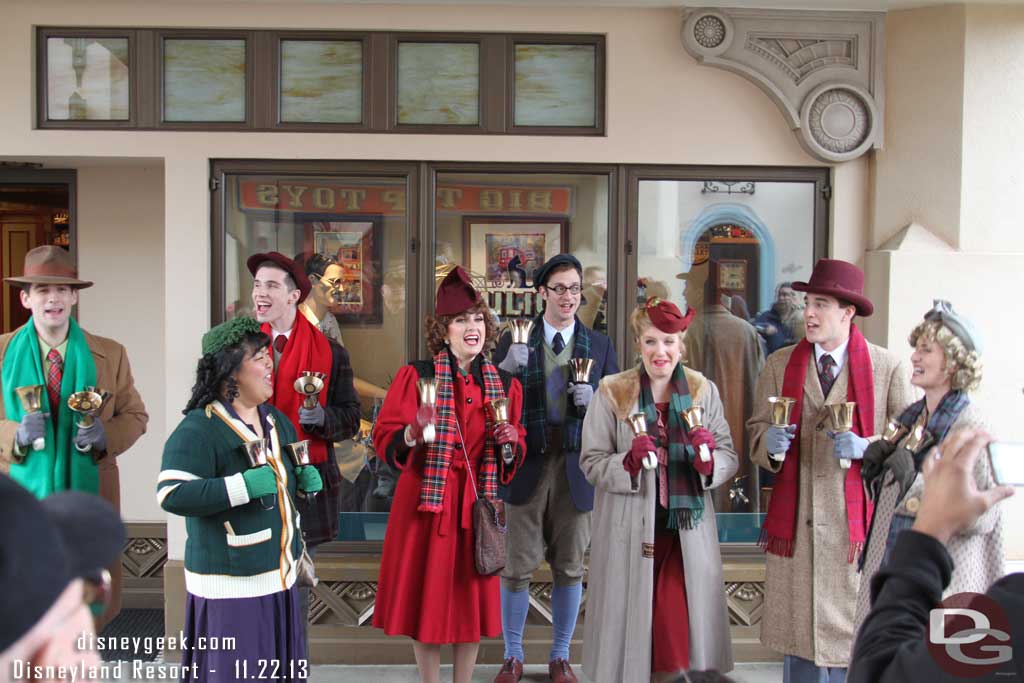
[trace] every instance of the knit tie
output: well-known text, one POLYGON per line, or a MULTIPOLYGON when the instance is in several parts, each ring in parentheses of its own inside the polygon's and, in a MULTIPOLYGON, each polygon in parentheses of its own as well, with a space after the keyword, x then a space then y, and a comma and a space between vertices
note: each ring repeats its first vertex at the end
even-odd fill
POLYGON ((556 356, 560 354, 565 348, 565 343, 560 333, 557 331, 553 338, 552 345, 552 350, 556 356))
POLYGON ((819 362, 820 368, 818 375, 822 390, 823 396, 827 398, 835 380, 833 373, 833 369, 836 365, 832 355, 826 354, 821 357, 819 362))
POLYGON ((55 424, 56 423, 60 402, 62 377, 63 373, 63 359, 57 349, 51 349, 47 355, 47 359, 50 364, 47 376, 46 386, 50 403, 51 416, 55 424))

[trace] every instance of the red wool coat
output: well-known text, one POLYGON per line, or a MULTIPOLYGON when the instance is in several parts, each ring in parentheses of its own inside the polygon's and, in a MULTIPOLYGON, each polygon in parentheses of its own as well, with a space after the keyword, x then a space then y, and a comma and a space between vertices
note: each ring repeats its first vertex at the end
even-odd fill
MULTIPOLYGON (((501 633, 499 576, 481 577, 475 570, 471 508, 475 498, 463 451, 456 445, 445 487, 443 512, 435 513, 417 511, 426 453, 424 446, 414 448, 403 462, 394 458, 396 445, 403 443, 403 430, 414 420, 418 406, 417 373, 412 365, 401 368, 388 391, 374 428, 374 444, 377 455, 402 470, 389 517, 379 575, 373 625, 382 629, 389 635, 405 635, 425 643, 441 644, 479 642, 482 637, 497 637, 501 633)), ((453 377, 455 409, 475 481, 478 477, 485 442, 484 390, 472 375, 453 377)), ((520 423, 523 397, 520 382, 513 378, 508 390, 510 420, 520 434, 516 450, 522 451, 526 432, 520 423)), ((498 455, 499 476, 511 476, 498 455)))

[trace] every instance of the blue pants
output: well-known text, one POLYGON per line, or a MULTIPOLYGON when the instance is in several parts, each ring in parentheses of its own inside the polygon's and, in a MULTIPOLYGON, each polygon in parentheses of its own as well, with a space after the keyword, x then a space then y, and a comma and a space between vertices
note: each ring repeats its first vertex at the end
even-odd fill
POLYGON ((812 662, 796 656, 786 655, 784 659, 784 683, 845 683, 847 668, 819 667, 812 662))

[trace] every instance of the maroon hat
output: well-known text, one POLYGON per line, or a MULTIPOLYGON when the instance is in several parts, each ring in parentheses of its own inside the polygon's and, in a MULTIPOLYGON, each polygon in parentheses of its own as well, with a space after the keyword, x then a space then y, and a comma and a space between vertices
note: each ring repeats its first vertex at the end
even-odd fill
POLYGON ((685 316, 675 304, 657 297, 652 297, 647 300, 645 307, 652 324, 660 331, 667 334, 682 332, 686 330, 695 316, 695 310, 691 306, 685 316))
POLYGON ((792 282, 792 290, 829 296, 846 301, 854 305, 859 315, 866 317, 873 313, 873 303, 863 294, 864 282, 864 272, 852 263, 836 259, 818 259, 808 282, 792 282))
POLYGON ((482 299, 474 287, 468 274, 461 266, 455 266, 441 282, 436 293, 435 315, 457 315, 474 307, 482 299))
POLYGON ((256 253, 247 259, 247 266, 251 274, 255 277, 257 271, 261 264, 269 261, 275 264, 291 276, 300 292, 300 296, 297 303, 304 301, 310 292, 311 284, 308 276, 303 268, 295 261, 278 252, 256 253))

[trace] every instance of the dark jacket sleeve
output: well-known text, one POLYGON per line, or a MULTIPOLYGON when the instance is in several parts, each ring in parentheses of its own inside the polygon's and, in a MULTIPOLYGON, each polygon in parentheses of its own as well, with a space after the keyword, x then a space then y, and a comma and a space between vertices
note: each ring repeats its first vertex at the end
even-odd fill
POLYGON ((354 375, 347 350, 333 341, 330 341, 332 353, 332 367, 330 384, 325 409, 325 419, 322 427, 309 427, 305 428, 310 434, 334 442, 351 438, 358 431, 361 417, 359 399, 353 384, 354 375))
POLYGON ((942 543, 928 535, 908 529, 898 535, 889 563, 875 575, 871 583, 871 609, 857 637, 847 679, 848 683, 903 683, 916 680, 945 681, 954 679, 939 669, 928 650, 926 629, 930 610, 938 605, 952 574, 953 562, 942 543))

